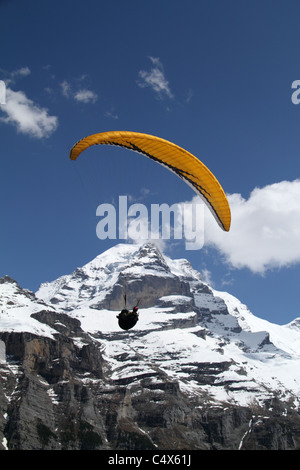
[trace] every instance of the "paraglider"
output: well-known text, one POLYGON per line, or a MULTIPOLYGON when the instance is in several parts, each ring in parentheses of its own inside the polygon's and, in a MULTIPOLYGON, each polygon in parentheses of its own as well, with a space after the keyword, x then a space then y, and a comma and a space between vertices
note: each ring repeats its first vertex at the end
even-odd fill
POLYGON ((126 293, 124 296, 124 300, 125 304, 124 307, 121 312, 117 315, 119 326, 124 330, 128 330, 132 328, 137 322, 139 318, 138 309, 139 300, 137 303, 130 312, 126 307, 126 293))
POLYGON ((84 150, 93 145, 100 144, 119 146, 142 154, 164 166, 176 174, 188 184, 205 202, 215 218, 220 227, 225 231, 229 231, 231 222, 231 214, 229 204, 223 189, 219 182, 207 167, 197 158, 189 152, 173 143, 158 137, 141 133, 125 131, 111 131, 91 135, 84 138, 75 144, 70 153, 70 159, 75 160, 84 150))
POLYGON ((128 330, 132 328, 137 322, 139 318, 138 309, 136 305, 131 312, 126 309, 124 309, 119 313, 121 314, 117 315, 119 326, 124 330, 128 330))

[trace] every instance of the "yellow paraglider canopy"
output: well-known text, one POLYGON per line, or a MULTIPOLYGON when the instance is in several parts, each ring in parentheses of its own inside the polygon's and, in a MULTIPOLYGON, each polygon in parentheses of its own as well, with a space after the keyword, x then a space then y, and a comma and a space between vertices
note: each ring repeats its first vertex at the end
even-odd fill
POLYGON ((76 160, 80 153, 89 147, 96 144, 105 144, 118 146, 129 149, 144 155, 159 163, 175 173, 193 188, 193 189, 206 203, 222 229, 226 231, 230 230, 231 214, 229 204, 225 194, 219 182, 211 172, 200 160, 190 153, 177 145, 161 138, 146 134, 134 132, 122 131, 111 131, 109 132, 97 133, 84 138, 75 144, 70 153, 70 159, 76 160))

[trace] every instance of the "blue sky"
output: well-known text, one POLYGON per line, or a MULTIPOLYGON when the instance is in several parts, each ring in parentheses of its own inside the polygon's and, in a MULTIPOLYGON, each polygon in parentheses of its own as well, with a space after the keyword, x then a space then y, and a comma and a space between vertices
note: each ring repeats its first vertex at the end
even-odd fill
POLYGON ((66 0, 39 1, 0 0, 0 79, 6 84, 6 103, 0 106, 0 186, 1 228, 0 275, 10 274, 23 287, 35 291, 40 284, 71 272, 121 240, 99 240, 96 235, 96 207, 103 203, 117 203, 119 195, 130 195, 130 201, 143 203, 148 207, 155 203, 173 204, 192 200, 195 194, 179 178, 143 156, 120 149, 104 147, 89 149, 75 163, 69 160, 69 151, 76 141, 93 133, 112 130, 129 130, 157 135, 184 147, 206 164, 219 180, 228 196, 232 210, 232 230, 227 234, 220 230, 211 215, 205 215, 205 246, 199 251, 186 250, 184 243, 164 243, 164 251, 170 257, 185 257, 218 289, 230 292, 246 304, 254 314, 273 322, 284 324, 300 315, 300 295, 298 287, 300 270, 300 184, 299 180, 300 106, 292 102, 292 83, 300 78, 300 31, 298 22, 300 6, 298 1, 258 0, 245 1, 165 0, 113 0, 109 2, 66 0))

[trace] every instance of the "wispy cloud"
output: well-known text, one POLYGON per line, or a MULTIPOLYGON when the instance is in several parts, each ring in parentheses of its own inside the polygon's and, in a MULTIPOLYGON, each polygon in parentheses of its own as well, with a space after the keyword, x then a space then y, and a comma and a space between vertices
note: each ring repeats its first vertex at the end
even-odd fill
POLYGON ((240 194, 233 194, 228 196, 232 214, 232 224, 230 232, 226 233, 220 230, 211 214, 207 212, 205 219, 205 245, 211 245, 218 249, 228 264, 236 268, 248 268, 253 272, 263 274, 269 269, 289 266, 300 262, 300 180, 294 181, 284 181, 261 188, 255 188, 251 193, 248 199, 243 198, 240 194))
POLYGON ((106 117, 111 118, 116 120, 120 118, 119 117, 117 113, 115 112, 115 108, 113 107, 112 106, 109 112, 108 110, 105 114, 106 117))
POLYGON ((162 98, 164 97, 173 98, 173 95, 170 88, 169 83, 166 79, 163 66, 159 58, 149 57, 152 64, 151 70, 143 70, 139 71, 139 78, 137 82, 139 86, 143 88, 145 87, 149 87, 156 93, 157 97, 162 98))
POLYGON ((6 103, 0 106, 1 111, 7 116, 0 118, 2 122, 16 126, 17 130, 22 133, 37 138, 49 137, 55 130, 58 124, 58 120, 56 116, 50 116, 47 109, 41 107, 26 96, 26 94, 22 91, 14 91, 8 87, 6 90, 6 103))
POLYGON ((90 90, 86 89, 81 89, 74 94, 74 99, 79 102, 88 103, 94 103, 96 102, 98 97, 96 93, 90 90))
POLYGON ((188 103, 190 102, 193 97, 194 93, 191 89, 189 89, 186 96, 185 102, 188 103))
POLYGON ((70 83, 65 80, 60 84, 62 94, 67 98, 71 96, 71 87, 70 83))
POLYGON ((11 77, 14 78, 20 76, 27 76, 31 74, 29 67, 25 66, 26 67, 21 67, 21 68, 16 70, 11 73, 11 77))
POLYGON ((6 77, 5 80, 6 86, 10 86, 16 82, 18 78, 26 77, 27 76, 31 74, 31 71, 28 66, 25 66, 11 72, 8 72, 8 71, 4 69, 0 69, 0 72, 6 77))
POLYGON ((98 95, 93 91, 86 88, 80 88, 74 92, 71 85, 67 80, 64 80, 60 85, 62 94, 67 98, 69 98, 73 99, 78 102, 85 103, 85 104, 90 103, 94 104, 97 100, 98 99, 98 95))

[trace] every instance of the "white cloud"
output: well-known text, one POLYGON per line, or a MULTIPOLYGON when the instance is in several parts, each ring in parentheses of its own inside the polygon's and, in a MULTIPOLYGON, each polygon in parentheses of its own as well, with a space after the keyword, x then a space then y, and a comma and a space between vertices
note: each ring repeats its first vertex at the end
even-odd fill
POLYGON ((266 186, 262 188, 255 188, 251 193, 248 199, 244 199, 240 194, 233 194, 228 196, 232 214, 232 224, 229 233, 222 232, 209 211, 205 211, 205 245, 210 245, 216 247, 231 266, 237 268, 248 268, 253 272, 262 274, 269 269, 292 265, 300 262, 300 180, 290 181, 284 181, 266 186))
POLYGON ((1 117, 0 120, 5 123, 15 125, 18 131, 24 134, 28 134, 34 137, 39 138, 48 137, 57 128, 58 120, 56 116, 50 116, 46 108, 42 108, 36 104, 21 91, 14 91, 7 87, 6 92, 6 103, 0 106, 0 108, 7 117, 1 117))
MULTIPOLYGON (((62 93, 66 98, 73 98, 75 101, 85 103, 94 103, 97 101, 98 97, 96 93, 88 89, 84 88, 80 89, 77 91, 73 92, 72 89, 71 84, 67 81, 65 80, 60 84, 62 93)), ((79 79, 81 80, 85 78, 84 76, 79 79)))
POLYGON ((98 97, 97 94, 90 90, 86 89, 82 89, 78 91, 74 94, 74 96, 75 100, 85 103, 95 103, 98 97))
POLYGON ((155 93, 160 97, 166 96, 173 99, 173 95, 170 89, 169 84, 166 78, 165 78, 163 66, 159 58, 148 57, 152 63, 152 67, 149 71, 143 70, 139 71, 139 76, 138 85, 143 88, 148 87, 152 88, 155 93))

